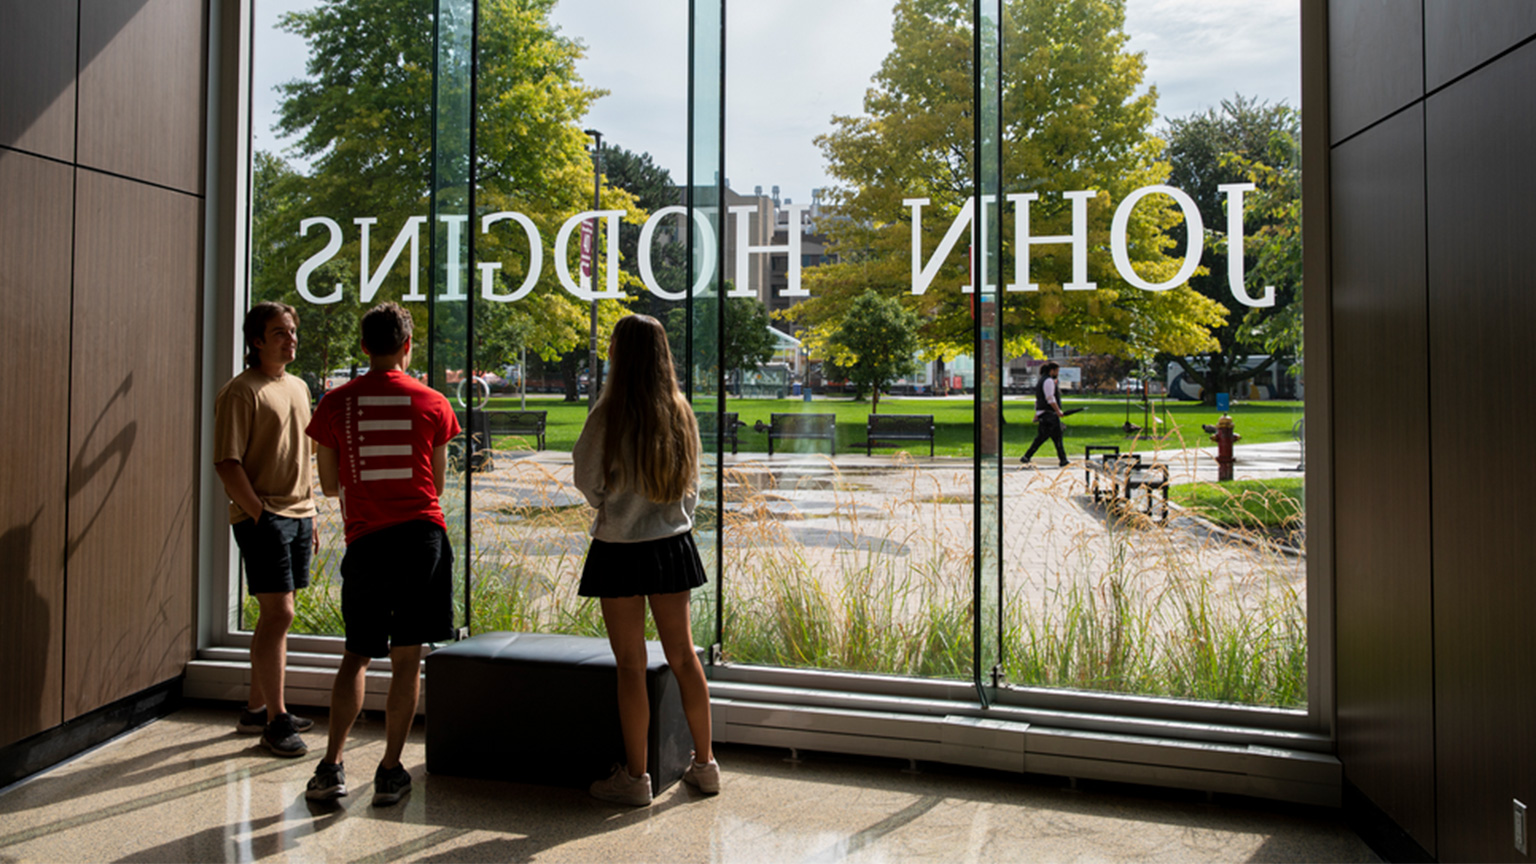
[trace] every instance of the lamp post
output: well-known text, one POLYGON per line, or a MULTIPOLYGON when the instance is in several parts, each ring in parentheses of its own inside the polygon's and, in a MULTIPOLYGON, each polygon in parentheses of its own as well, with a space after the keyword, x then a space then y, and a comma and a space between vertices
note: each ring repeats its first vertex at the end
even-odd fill
MULTIPOLYGON (((595 404, 595 400, 600 384, 600 369, 597 356, 597 301, 594 297, 591 301, 590 316, 588 404, 589 414, 595 404)), ((583 132, 594 139, 593 161, 594 167, 594 187, 593 210, 601 210, 601 151, 602 133, 594 129, 587 129, 583 132)), ((599 219, 593 217, 591 234, 592 240, 590 267, 591 279, 589 287, 595 296, 597 292, 598 280, 598 230, 600 226, 599 219)))

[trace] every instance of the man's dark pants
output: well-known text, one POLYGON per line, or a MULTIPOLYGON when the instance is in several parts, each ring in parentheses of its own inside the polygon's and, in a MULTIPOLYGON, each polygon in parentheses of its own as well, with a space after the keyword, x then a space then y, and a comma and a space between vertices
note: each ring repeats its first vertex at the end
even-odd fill
POLYGON ((1048 440, 1054 444, 1060 464, 1066 465, 1067 461, 1063 441, 1063 431, 1061 419, 1057 414, 1048 412, 1042 415, 1038 420, 1038 431, 1036 437, 1024 456, 1024 460, 1028 461, 1041 446, 1048 440))

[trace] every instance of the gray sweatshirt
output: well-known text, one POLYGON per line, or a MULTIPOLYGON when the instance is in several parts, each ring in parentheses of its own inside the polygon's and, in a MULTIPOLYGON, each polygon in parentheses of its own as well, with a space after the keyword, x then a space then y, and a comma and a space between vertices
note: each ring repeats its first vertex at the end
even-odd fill
MULTIPOLYGON (((594 415, 590 415, 572 452, 575 484, 598 513, 590 530, 593 537, 606 542, 625 543, 648 541, 682 534, 692 529, 697 493, 692 491, 679 501, 660 503, 651 501, 640 491, 615 487, 617 476, 605 476, 603 470, 604 424, 594 415)), ((620 458, 633 458, 633 441, 621 441, 620 458)))

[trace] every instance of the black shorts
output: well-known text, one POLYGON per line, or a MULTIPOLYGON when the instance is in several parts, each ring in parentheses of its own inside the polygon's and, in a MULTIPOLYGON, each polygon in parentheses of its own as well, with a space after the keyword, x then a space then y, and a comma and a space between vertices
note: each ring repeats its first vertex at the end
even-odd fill
POLYGON ((350 543, 342 560, 342 611, 346 634, 345 648, 352 653, 373 658, 387 657, 390 649, 450 640, 453 635, 452 576, 453 552, 444 528, 428 521, 411 521, 369 533, 350 543))
POLYGON ((313 533, 313 519, 284 517, 264 511, 257 520, 246 519, 231 526, 243 559, 248 593, 253 595, 291 592, 308 586, 313 533))
POLYGON ((580 596, 612 598, 674 593, 691 590, 707 583, 707 577, 691 531, 665 538, 631 543, 607 542, 594 538, 586 557, 578 590, 580 596))

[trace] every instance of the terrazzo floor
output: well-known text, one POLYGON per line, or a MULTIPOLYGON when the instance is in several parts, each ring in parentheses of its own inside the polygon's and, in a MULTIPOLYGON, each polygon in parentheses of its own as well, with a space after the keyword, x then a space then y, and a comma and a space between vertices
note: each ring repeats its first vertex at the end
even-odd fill
POLYGON ((89 861, 465 861, 629 862, 1198 861, 1379 861, 1334 811, 1139 787, 1114 786, 923 765, 914 774, 906 763, 801 752, 793 763, 785 750, 728 746, 718 749, 724 774, 722 794, 709 798, 680 783, 664 791, 650 809, 636 810, 598 802, 581 791, 429 775, 425 772, 422 724, 418 721, 404 757, 415 787, 401 805, 371 807, 371 772, 382 751, 383 718, 370 714, 358 722, 347 754, 352 794, 333 806, 307 803, 302 792, 325 740, 323 713, 307 736, 312 756, 279 760, 233 730, 234 709, 200 704, 180 711, 0 792, 0 862, 89 861))

